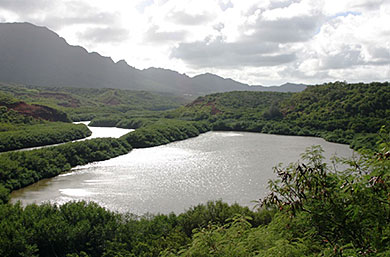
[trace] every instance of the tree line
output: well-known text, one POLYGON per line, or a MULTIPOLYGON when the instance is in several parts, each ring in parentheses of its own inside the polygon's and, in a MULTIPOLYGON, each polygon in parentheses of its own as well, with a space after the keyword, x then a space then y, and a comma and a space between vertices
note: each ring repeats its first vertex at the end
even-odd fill
POLYGON ((15 130, 0 132, 0 152, 8 151, 32 147, 55 144, 71 141, 84 138, 91 135, 91 131, 83 124, 75 124, 59 122, 51 123, 53 122, 44 122, 46 123, 27 126, 22 126, 15 130))
POLYGON ((287 135, 317 136, 333 142, 349 144, 356 150, 362 147, 373 149, 378 138, 377 133, 381 127, 390 125, 390 86, 388 82, 375 82, 367 84, 363 83, 348 84, 343 82, 336 82, 310 86, 304 91, 297 93, 258 92, 235 92, 219 93, 200 97, 190 104, 165 113, 165 117, 187 120, 208 122, 210 127, 214 130, 235 130, 287 135))

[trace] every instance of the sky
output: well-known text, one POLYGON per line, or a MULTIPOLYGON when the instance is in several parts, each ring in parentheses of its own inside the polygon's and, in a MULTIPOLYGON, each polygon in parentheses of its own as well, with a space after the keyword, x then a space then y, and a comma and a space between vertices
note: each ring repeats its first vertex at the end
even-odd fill
POLYGON ((314 84, 336 81, 359 82, 390 81, 390 0, 109 0, 0 0, 0 22, 28 22, 51 29, 72 45, 79 45, 91 52, 97 52, 104 56, 109 56, 116 62, 123 59, 130 65, 139 69, 154 67, 170 69, 192 76, 208 72, 253 85, 276 85, 288 82, 314 84))

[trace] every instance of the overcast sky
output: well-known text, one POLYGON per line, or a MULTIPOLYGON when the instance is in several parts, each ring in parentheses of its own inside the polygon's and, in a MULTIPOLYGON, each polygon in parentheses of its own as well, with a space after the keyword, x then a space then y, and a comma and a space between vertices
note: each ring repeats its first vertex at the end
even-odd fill
POLYGON ((191 76, 208 72, 254 85, 271 85, 292 82, 313 84, 338 80, 352 82, 386 81, 390 79, 390 0, 194 0, 23 0, 0 0, 0 22, 28 22, 47 27, 66 39, 69 44, 82 46, 91 52, 95 51, 116 61, 123 59, 130 65, 140 69, 151 67, 159 67, 172 69, 191 76))

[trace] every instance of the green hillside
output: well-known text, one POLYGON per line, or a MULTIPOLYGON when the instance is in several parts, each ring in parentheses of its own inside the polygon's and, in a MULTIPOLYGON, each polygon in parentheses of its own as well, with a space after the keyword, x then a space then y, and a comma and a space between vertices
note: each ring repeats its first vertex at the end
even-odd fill
POLYGON ((70 88, 62 87, 43 87, 20 85, 0 84, 0 92, 6 93, 23 101, 34 104, 40 104, 60 110, 68 114, 69 118, 74 121, 83 120, 89 120, 95 117, 102 117, 116 114, 121 115, 128 112, 133 113, 145 113, 150 112, 163 111, 176 108, 183 104, 192 100, 170 94, 146 92, 147 91, 135 91, 115 89, 70 88))
POLYGON ((283 103, 282 110, 284 117, 288 120, 295 121, 298 125, 331 131, 336 129, 351 130, 355 132, 363 132, 376 133, 379 129, 390 116, 390 87, 389 83, 352 84, 338 83, 327 84, 309 87, 305 91, 295 95, 290 99, 283 103))
POLYGON ((30 105, 16 98, 11 95, 0 92, 0 152, 45 145, 61 143, 83 138, 92 135, 90 131, 84 124, 71 124, 65 113, 61 111, 41 105, 30 105))
POLYGON ((329 141, 349 144, 356 149, 363 147, 373 148, 378 138, 376 134, 383 125, 390 126, 390 83, 350 84, 339 82, 320 85, 311 86, 302 92, 296 93, 248 92, 234 92, 214 94, 196 99, 193 103, 177 109, 166 114, 167 117, 189 120, 201 120, 208 121, 214 130, 236 130, 278 134, 314 136, 322 137, 329 141))

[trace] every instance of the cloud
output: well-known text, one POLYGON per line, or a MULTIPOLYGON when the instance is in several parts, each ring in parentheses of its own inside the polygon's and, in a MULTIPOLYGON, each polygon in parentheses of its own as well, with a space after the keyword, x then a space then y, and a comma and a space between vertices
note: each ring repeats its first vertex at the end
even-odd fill
POLYGON ((313 37, 318 29, 320 24, 321 17, 317 16, 306 16, 304 17, 296 17, 284 19, 270 20, 272 21, 264 20, 259 20, 255 25, 249 26, 249 29, 253 28, 254 30, 253 37, 259 38, 259 40, 263 41, 267 41, 280 43, 297 42, 307 41, 313 37))
MULTIPOLYGON (((305 42, 310 40, 317 32, 323 20, 323 16, 309 14, 301 16, 293 16, 272 18, 269 13, 265 14, 260 8, 253 8, 251 5, 251 14, 239 25, 240 33, 237 39, 232 42, 226 41, 223 32, 225 28, 225 23, 219 23, 213 27, 220 35, 212 35, 202 40, 192 42, 180 43, 176 48, 172 50, 171 57, 182 60, 194 67, 210 67, 215 66, 226 69, 236 67, 276 66, 290 63, 296 60, 298 51, 293 43, 305 42)), ((284 8, 291 6, 293 1, 288 4, 283 5, 284 8)))
POLYGON ((152 25, 146 32, 144 36, 144 42, 147 43, 154 43, 159 44, 163 43, 180 41, 184 39, 187 33, 187 32, 182 30, 180 31, 160 31, 160 27, 156 25, 152 25))
POLYGON ((219 0, 218 3, 222 11, 226 11, 227 9, 232 8, 234 7, 233 3, 229 0, 219 0))
POLYGON ((172 22, 177 23, 183 25, 187 25, 191 26, 204 24, 209 22, 213 20, 215 17, 210 13, 204 12, 206 13, 198 14, 189 14, 185 12, 181 11, 179 12, 173 12, 168 15, 168 17, 172 22))
POLYGON ((352 48, 353 47, 346 45, 343 49, 336 53, 331 55, 324 56, 321 61, 322 63, 321 68, 326 69, 341 69, 363 64, 364 64, 364 61, 361 55, 361 48, 360 46, 352 48))
POLYGON ((51 27, 60 28, 66 26, 81 24, 90 24, 97 25, 95 24, 115 25, 118 18, 115 13, 103 11, 90 5, 90 4, 77 1, 67 1, 59 8, 64 8, 65 10, 62 14, 54 13, 47 15, 40 21, 44 23, 50 24, 51 27))
POLYGON ((372 62, 370 63, 379 65, 390 64, 390 47, 384 48, 386 47, 372 47, 368 49, 369 54, 371 55, 372 61, 372 62))
POLYGON ((49 8, 53 6, 54 2, 49 0, 33 0, 35 1, 27 0, 0 0, 0 9, 3 9, 15 12, 15 13, 26 14, 40 10, 49 8))
POLYGON ((143 13, 145 9, 146 8, 151 5, 153 4, 154 0, 144 0, 142 1, 136 5, 136 9, 143 13))
POLYGON ((59 29, 66 26, 85 24, 96 25, 106 25, 115 24, 116 20, 115 16, 111 14, 105 13, 95 13, 97 14, 90 13, 92 14, 87 14, 82 16, 74 15, 62 17, 54 16, 50 16, 45 18, 44 20, 43 20, 39 22, 42 23, 50 24, 50 27, 54 28, 59 29))
POLYGON ((0 0, 0 21, 7 22, 21 21, 48 27, 64 38, 71 44, 84 46, 90 51, 98 52, 117 60, 125 58, 129 64, 139 68, 145 68, 156 65, 194 75, 205 72, 213 72, 217 74, 253 84, 276 84, 291 81, 310 83, 318 83, 330 80, 365 81, 373 79, 388 80, 390 73, 390 26, 390 1, 380 0, 229 0, 116 0, 115 4, 104 0, 0 0))
POLYGON ((338 50, 338 52, 333 54, 321 57, 321 69, 343 69, 352 68, 359 65, 380 65, 390 65, 390 49, 388 49, 381 47, 378 48, 374 47, 367 49, 367 53, 365 53, 365 47, 360 45, 355 46, 349 45, 345 45, 342 49, 338 50))
POLYGON ((26 21, 41 25, 47 26, 53 29, 61 29, 62 27, 80 24, 101 24, 112 25, 117 22, 117 18, 115 14, 101 10, 93 6, 86 2, 73 0, 67 1, 33 0, 35 1, 25 0, 0 0, 0 9, 6 10, 14 13, 21 17, 23 21, 26 21))
POLYGON ((249 41, 230 43, 224 42, 220 39, 210 42, 202 41, 204 42, 182 43, 171 52, 171 57, 184 60, 193 66, 198 67, 214 67, 227 68, 245 66, 273 66, 291 62, 296 59, 295 53, 285 53, 281 52, 277 44, 266 43, 259 44, 255 41, 249 41))
POLYGON ((78 33, 78 37, 82 39, 83 40, 98 43, 113 43, 120 42, 127 39, 129 37, 129 33, 126 29, 120 28, 103 27, 103 28, 98 27, 96 28, 90 28, 86 29, 86 31, 78 33))
POLYGON ((371 10, 375 10, 379 8, 385 1, 383 0, 356 0, 352 5, 352 7, 359 8, 361 8, 371 10))

